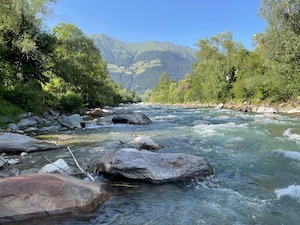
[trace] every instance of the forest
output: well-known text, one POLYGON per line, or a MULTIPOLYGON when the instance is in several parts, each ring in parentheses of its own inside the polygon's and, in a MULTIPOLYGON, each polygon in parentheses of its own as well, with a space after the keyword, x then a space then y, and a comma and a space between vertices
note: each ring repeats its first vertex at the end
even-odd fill
POLYGON ((253 103, 259 103, 263 101, 276 103, 290 101, 298 101, 300 94, 300 0, 291 1, 287 0, 263 0, 259 11, 260 15, 267 23, 267 29, 262 33, 258 33, 253 36, 255 50, 251 51, 245 49, 241 43, 234 41, 231 32, 227 31, 206 39, 199 40, 197 44, 198 49, 197 56, 197 62, 193 64, 191 74, 186 75, 185 79, 175 82, 170 79, 167 73, 162 73, 160 79, 153 92, 144 97, 152 102, 165 103, 179 103, 200 102, 204 103, 229 102, 240 102, 245 101, 253 103))
POLYGON ((45 20, 52 14, 51 7, 57 0, 0 0, 0 106, 0 115, 7 115, 16 114, 26 110, 37 114, 41 113, 47 107, 52 107, 66 112, 70 112, 85 107, 92 107, 109 105, 113 105, 124 102, 131 102, 135 96, 133 92, 128 92, 119 85, 115 84, 109 77, 106 67, 106 63, 102 58, 99 51, 91 40, 75 25, 62 23, 57 25, 50 31, 45 24, 45 20))

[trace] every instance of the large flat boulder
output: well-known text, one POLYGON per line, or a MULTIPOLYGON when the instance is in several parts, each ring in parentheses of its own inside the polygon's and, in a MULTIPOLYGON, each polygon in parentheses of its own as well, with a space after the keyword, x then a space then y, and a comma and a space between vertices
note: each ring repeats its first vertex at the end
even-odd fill
POLYGON ((127 124, 144 125, 148 124, 152 122, 147 116, 140 112, 132 112, 134 113, 119 115, 115 116, 112 118, 112 122, 114 123, 127 124))
POLYGON ((8 222, 19 221, 52 215, 55 215, 69 213, 78 214, 91 212, 98 208, 102 203, 108 199, 109 195, 100 184, 90 182, 86 182, 73 177, 54 174, 47 174, 43 175, 37 174, 32 174, 15 177, 6 178, 0 180, 0 224, 8 222))
POLYGON ((55 149, 59 148, 60 146, 55 144, 49 143, 48 142, 32 138, 28 136, 19 134, 9 133, 2 133, 4 134, 0 134, 0 152, 10 153, 25 152, 41 151, 55 149))
POLYGON ((132 148, 126 148, 124 149, 108 152, 100 159, 100 163, 96 166, 99 173, 110 175, 120 175, 129 179, 140 180, 156 183, 162 183, 178 181, 194 178, 203 178, 214 174, 214 171, 212 167, 205 158, 183 153, 157 153, 145 150, 140 151, 132 148))

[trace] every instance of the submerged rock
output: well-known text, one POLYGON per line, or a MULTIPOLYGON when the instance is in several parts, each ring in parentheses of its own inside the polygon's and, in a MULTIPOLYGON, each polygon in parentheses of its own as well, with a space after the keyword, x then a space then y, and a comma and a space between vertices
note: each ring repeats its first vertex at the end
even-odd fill
POLYGON ((207 161, 205 158, 183 153, 156 153, 144 150, 140 151, 130 148, 107 152, 100 160, 100 162, 97 166, 97 172, 109 175, 120 175, 127 178, 152 182, 155 183, 161 183, 179 181, 194 178, 203 178, 214 174, 213 168, 207 161))
POLYGON ((114 123, 129 124, 142 125, 146 125, 152 122, 147 116, 140 112, 136 112, 128 114, 127 114, 115 116, 112 118, 112 122, 114 123))
POLYGON ((88 213, 93 211, 104 202, 108 199, 109 195, 104 189, 104 186, 96 183, 86 182, 73 177, 54 174, 34 174, 0 179, 0 224, 7 222, 12 222, 19 221, 52 215, 71 213, 73 214, 88 213))
POLYGON ((74 114, 69 116, 63 115, 57 118, 58 122, 63 126, 68 127, 66 128, 72 129, 81 128, 84 122, 80 115, 78 114, 74 114))
POLYGON ((154 141, 151 137, 147 136, 139 136, 141 137, 137 137, 133 139, 133 140, 128 143, 131 144, 138 147, 138 148, 143 149, 148 149, 146 150, 153 149, 158 149, 162 147, 154 141))
POLYGON ((19 134, 9 133, 3 133, 5 134, 0 134, 0 152, 11 153, 22 152, 26 152, 41 151, 55 149, 59 148, 60 146, 55 144, 49 143, 48 142, 32 138, 31 137, 19 134))

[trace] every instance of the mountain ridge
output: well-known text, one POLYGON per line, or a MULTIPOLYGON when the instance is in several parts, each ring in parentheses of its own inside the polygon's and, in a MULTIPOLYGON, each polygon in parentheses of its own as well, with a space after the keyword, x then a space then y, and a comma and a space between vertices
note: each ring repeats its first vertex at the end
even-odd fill
POLYGON ((107 61, 108 71, 112 79, 117 83, 122 83, 123 87, 129 90, 132 90, 140 94, 149 89, 153 89, 158 81, 161 74, 164 71, 168 73, 171 79, 177 81, 184 78, 185 74, 190 73, 192 63, 196 61, 196 50, 189 47, 177 45, 168 42, 148 41, 150 42, 134 43, 124 42, 108 36, 104 34, 95 34, 90 36, 90 37, 99 49, 103 58, 107 61))

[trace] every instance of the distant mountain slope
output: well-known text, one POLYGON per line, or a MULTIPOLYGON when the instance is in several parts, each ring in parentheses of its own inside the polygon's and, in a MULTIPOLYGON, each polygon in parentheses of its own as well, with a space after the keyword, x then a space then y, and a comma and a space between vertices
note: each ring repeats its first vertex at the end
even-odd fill
POLYGON ((167 72, 171 78, 177 81, 184 78, 185 74, 190 73, 192 63, 196 61, 196 50, 188 47, 180 46, 165 42, 126 43, 102 34, 95 35, 90 36, 96 45, 100 50, 103 58, 107 61, 109 74, 116 83, 121 82, 126 89, 134 91, 141 94, 148 89, 153 89, 158 81, 160 76, 163 71, 167 72))

